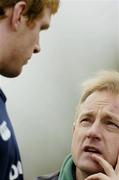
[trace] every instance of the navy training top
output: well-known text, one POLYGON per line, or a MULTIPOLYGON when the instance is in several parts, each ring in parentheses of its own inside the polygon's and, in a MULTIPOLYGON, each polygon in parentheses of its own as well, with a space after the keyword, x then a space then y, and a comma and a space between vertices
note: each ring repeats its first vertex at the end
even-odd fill
POLYGON ((23 174, 21 160, 18 147, 14 133, 13 128, 11 124, 10 120, 8 116, 5 104, 6 102, 6 98, 4 94, 0 88, 0 180, 23 180, 23 174))

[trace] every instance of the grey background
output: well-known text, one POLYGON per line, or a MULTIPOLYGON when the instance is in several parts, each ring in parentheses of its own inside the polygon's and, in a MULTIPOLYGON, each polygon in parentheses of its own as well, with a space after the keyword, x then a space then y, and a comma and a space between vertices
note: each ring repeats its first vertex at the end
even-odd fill
POLYGON ((115 0, 71 0, 73 1, 66 0, 62 0, 58 14, 52 18, 51 28, 47 31, 41 33, 41 46, 42 52, 38 55, 34 55, 25 68, 24 66, 23 72, 20 76, 14 79, 8 79, 1 76, 1 85, 8 98, 7 103, 8 110, 14 126, 22 157, 25 175, 25 180, 31 180, 41 174, 48 173, 53 171, 59 169, 64 158, 70 151, 70 147, 72 134, 72 125, 74 117, 75 108, 78 102, 80 91, 80 83, 89 77, 98 70, 103 69, 119 69, 119 1, 115 0))

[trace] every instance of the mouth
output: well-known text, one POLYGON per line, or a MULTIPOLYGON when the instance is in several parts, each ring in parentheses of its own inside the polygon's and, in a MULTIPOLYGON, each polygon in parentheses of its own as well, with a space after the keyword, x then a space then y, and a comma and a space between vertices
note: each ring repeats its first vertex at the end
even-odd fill
POLYGON ((83 152, 93 153, 101 155, 101 151, 96 147, 90 146, 85 146, 83 150, 85 151, 83 152))

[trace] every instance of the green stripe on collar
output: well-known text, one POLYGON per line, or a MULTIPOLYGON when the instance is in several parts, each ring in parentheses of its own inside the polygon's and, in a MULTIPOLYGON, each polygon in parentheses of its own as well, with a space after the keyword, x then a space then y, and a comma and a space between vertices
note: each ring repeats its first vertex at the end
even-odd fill
POLYGON ((71 154, 69 155, 68 155, 63 164, 61 168, 60 173, 58 180, 75 180, 76 179, 75 176, 75 166, 73 162, 71 154))

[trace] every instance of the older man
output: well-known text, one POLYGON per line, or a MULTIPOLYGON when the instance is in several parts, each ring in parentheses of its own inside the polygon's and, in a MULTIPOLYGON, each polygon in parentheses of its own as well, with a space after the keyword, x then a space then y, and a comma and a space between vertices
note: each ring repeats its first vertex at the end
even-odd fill
MULTIPOLYGON (((113 180, 119 180, 119 73, 114 71, 103 71, 98 74, 95 78, 88 81, 84 85, 83 93, 82 93, 79 104, 77 108, 76 118, 74 122, 73 132, 72 147, 72 154, 67 157, 62 166, 60 172, 49 176, 45 179, 54 180, 113 180)), ((44 179, 42 177, 37 178, 40 180, 44 179)))
MULTIPOLYGON (((40 31, 47 29, 50 25, 51 15, 57 12, 59 4, 59 0, 0 0, 0 74, 7 77, 14 77, 18 76, 21 72, 23 67, 28 61, 32 57, 32 53, 36 53, 40 52, 39 35, 40 31)), ((2 91, 0 89, 0 180, 23 180, 23 173, 20 156, 19 151, 13 130, 12 126, 9 119, 5 106, 6 98, 2 91)))

